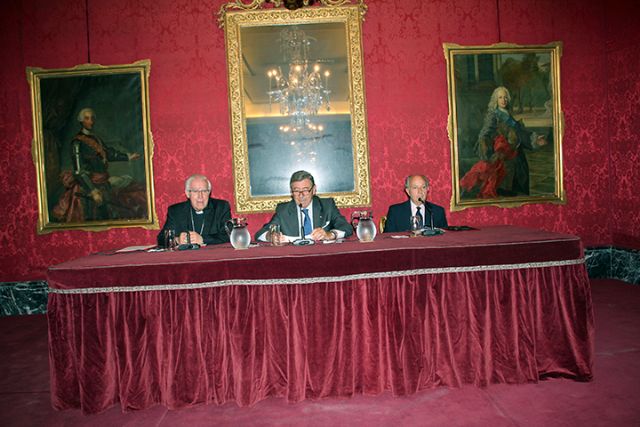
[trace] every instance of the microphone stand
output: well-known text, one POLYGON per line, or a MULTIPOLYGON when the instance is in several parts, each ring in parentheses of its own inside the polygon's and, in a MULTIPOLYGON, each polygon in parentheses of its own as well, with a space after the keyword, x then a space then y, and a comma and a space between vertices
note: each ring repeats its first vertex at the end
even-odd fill
POLYGON ((304 215, 302 209, 302 204, 301 202, 298 206, 300 209, 300 217, 299 215, 300 223, 300 234, 301 238, 293 241, 292 244, 296 246, 302 246, 311 245, 315 244, 315 241, 308 239, 305 238, 304 227, 304 215))
POLYGON ((177 250, 195 250, 200 249, 200 245, 196 243, 191 243, 191 241, 189 231, 187 231, 186 236, 187 242, 178 246, 177 250))
POLYGON ((420 198, 418 200, 422 202, 425 209, 429 214, 430 220, 430 228, 423 231, 423 236, 432 236, 440 234, 442 234, 441 230, 436 230, 434 227, 433 214, 432 210, 426 201, 425 201, 420 198))

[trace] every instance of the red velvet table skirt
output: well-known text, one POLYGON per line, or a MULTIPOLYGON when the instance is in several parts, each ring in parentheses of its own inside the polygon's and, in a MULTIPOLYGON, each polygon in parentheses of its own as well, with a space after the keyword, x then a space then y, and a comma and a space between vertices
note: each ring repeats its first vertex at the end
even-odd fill
MULTIPOLYGON (((593 319, 589 282, 582 259, 565 261, 437 271, 391 272, 324 280, 320 277, 308 283, 251 282, 209 286, 125 290, 84 292, 81 285, 52 288, 48 306, 52 401, 55 409, 80 408, 87 413, 100 412, 119 402, 124 409, 142 409, 159 403, 173 409, 201 403, 221 404, 229 401, 248 406, 270 396, 281 396, 293 402, 311 398, 380 393, 388 389, 398 396, 441 385, 512 383, 536 382, 546 376, 563 376, 581 380, 592 379, 593 319)), ((140 266, 129 267, 130 285, 147 283, 138 276, 140 266)), ((76 264, 58 270, 66 274, 75 269, 84 278, 89 267, 76 264)), ((108 275, 103 265, 95 267, 93 274, 108 275)), ((303 262, 315 262, 311 254, 303 262)), ((55 267, 50 273, 55 284, 55 267)))

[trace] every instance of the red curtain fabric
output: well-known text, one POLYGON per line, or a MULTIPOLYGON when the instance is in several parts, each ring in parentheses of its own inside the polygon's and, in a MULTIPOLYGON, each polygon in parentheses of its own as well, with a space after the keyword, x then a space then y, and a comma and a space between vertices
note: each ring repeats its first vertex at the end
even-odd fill
POLYGON ((80 408, 86 413, 100 412, 119 402, 124 410, 142 409, 159 403, 174 410, 199 403, 235 402, 248 406, 270 396, 281 396, 292 402, 329 396, 350 396, 355 393, 378 394, 387 389, 398 396, 441 385, 512 383, 535 382, 547 375, 561 375, 584 381, 592 378, 593 322, 590 288, 583 264, 550 267, 416 275, 300 285, 240 285, 199 289, 82 294, 50 294, 48 307, 52 400, 56 409, 80 408))

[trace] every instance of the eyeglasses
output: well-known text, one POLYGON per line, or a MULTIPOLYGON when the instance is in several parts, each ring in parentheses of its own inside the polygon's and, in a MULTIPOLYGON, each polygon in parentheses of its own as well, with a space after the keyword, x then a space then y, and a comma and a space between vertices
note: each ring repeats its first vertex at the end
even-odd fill
POLYGON ((190 189, 189 191, 190 193, 194 193, 197 195, 205 195, 209 193, 211 191, 206 189, 196 190, 190 189))
POLYGON ((313 189, 313 186, 311 189, 307 189, 293 190, 292 188, 291 193, 293 194, 302 195, 300 196, 305 196, 311 193, 313 189))

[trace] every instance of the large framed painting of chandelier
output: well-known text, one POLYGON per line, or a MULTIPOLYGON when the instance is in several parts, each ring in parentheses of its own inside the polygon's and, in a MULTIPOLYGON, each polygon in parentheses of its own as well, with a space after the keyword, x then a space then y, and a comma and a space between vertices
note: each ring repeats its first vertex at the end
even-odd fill
POLYGON ((277 203, 290 199, 289 178, 296 170, 306 170, 314 174, 320 194, 334 197, 339 207, 370 205, 369 157, 365 99, 361 26, 366 7, 362 0, 319 0, 311 7, 308 0, 301 0, 297 10, 281 9, 282 1, 254 0, 250 2, 235 0, 223 5, 220 14, 220 25, 224 27, 226 44, 236 211, 241 212, 273 211, 277 203))
POLYGON ((152 162, 153 144, 149 119, 149 82, 150 60, 141 60, 131 64, 113 65, 84 64, 71 68, 57 69, 27 68, 27 77, 30 85, 33 114, 33 158, 36 170, 39 210, 38 233, 68 230, 98 231, 119 227, 140 227, 150 229, 158 229, 158 218, 155 209, 152 162))
POLYGON ((516 207, 528 203, 567 203, 563 187, 562 154, 563 119, 560 98, 560 61, 562 45, 559 41, 544 45, 519 45, 503 43, 487 46, 462 46, 450 43, 443 44, 446 61, 449 101, 449 132, 452 156, 452 211, 484 206, 516 207))

